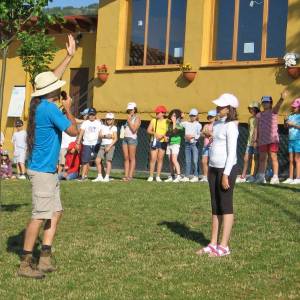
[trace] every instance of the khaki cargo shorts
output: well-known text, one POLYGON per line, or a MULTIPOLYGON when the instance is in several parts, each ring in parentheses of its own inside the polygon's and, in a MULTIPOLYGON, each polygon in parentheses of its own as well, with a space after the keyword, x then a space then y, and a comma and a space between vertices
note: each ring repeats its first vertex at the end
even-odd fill
POLYGON ((53 213, 58 212, 63 210, 60 198, 60 185, 57 174, 40 172, 29 170, 27 171, 32 187, 32 219, 52 219, 53 213))
POLYGON ((110 150, 107 152, 105 152, 105 149, 109 146, 101 146, 98 152, 97 157, 99 157, 101 160, 112 161, 113 159, 115 148, 115 146, 112 146, 110 150))

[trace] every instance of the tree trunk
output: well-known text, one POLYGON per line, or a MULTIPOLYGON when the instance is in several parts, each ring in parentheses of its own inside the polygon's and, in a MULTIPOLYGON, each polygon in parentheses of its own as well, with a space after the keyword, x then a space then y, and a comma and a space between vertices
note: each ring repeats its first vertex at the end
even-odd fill
POLYGON ((2 118, 2 114, 3 100, 5 84, 6 66, 8 51, 9 46, 6 46, 6 47, 2 49, 2 68, 1 72, 0 89, 0 130, 1 128, 2 118))

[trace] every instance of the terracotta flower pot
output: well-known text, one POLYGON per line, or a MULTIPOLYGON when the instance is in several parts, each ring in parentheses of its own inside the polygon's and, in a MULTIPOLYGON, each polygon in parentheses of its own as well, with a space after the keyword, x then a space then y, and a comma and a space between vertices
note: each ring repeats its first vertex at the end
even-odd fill
POLYGON ((287 71, 290 77, 295 78, 293 79, 297 79, 300 75, 300 67, 289 67, 288 66, 287 71))
POLYGON ((102 73, 101 72, 97 73, 97 75, 98 79, 102 81, 102 82, 106 82, 108 78, 109 74, 110 73, 102 73))
POLYGON ((191 82, 194 80, 197 73, 198 72, 192 71, 183 71, 182 73, 184 78, 188 81, 191 82))

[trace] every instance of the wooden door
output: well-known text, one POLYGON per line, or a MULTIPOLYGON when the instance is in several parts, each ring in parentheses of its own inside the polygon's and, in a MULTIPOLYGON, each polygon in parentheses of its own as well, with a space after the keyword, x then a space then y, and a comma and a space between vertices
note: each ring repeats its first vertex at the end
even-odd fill
POLYGON ((89 73, 89 69, 87 68, 73 68, 71 69, 70 88, 70 95, 73 101, 73 112, 76 117, 78 117, 80 112, 87 107, 88 103, 88 87, 89 73))

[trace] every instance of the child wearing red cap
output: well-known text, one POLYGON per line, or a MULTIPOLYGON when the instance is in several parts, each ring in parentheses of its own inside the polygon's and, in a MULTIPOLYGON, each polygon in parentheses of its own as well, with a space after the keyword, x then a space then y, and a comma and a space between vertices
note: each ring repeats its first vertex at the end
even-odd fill
POLYGON ((300 98, 298 98, 293 101, 291 108, 292 112, 285 121, 285 125, 289 130, 289 147, 288 145, 289 153, 289 178, 282 183, 289 184, 300 184, 300 98), (296 177, 294 180, 294 163, 296 166, 296 177))
POLYGON ((168 130, 168 121, 165 117, 167 110, 165 106, 161 105, 156 107, 155 112, 156 114, 156 118, 152 119, 148 127, 147 132, 151 137, 150 150, 150 175, 147 181, 152 182, 153 181, 154 171, 156 163, 157 163, 157 167, 156 182, 162 182, 160 176, 163 164, 163 160, 167 146, 167 139, 166 135, 168 130))
POLYGON ((66 180, 72 180, 77 179, 79 175, 80 163, 80 159, 81 145, 77 145, 75 141, 70 143, 67 149, 67 154, 66 152, 65 159, 64 172, 60 173, 59 175, 59 179, 61 180, 65 179, 66 180))

